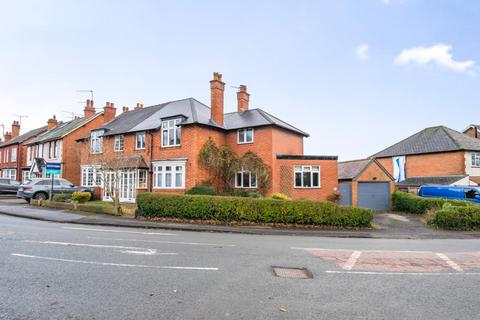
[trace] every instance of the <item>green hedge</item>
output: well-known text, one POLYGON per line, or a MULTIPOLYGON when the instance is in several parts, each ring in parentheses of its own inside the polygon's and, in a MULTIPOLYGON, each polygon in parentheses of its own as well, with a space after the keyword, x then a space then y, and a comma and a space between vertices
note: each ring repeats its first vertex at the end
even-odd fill
POLYGON ((474 206, 474 204, 470 202, 461 200, 452 200, 437 198, 428 198, 417 196, 413 194, 399 191, 395 191, 393 194, 393 204, 394 210, 399 211, 410 213, 418 214, 422 214, 430 209, 441 208, 446 202, 455 206, 474 206))
POLYGON ((197 185, 188 190, 187 190, 186 194, 195 195, 215 195, 216 193, 213 187, 214 186, 206 185, 197 185))
POLYGON ((432 221, 432 224, 444 229, 461 230, 480 229, 480 206, 462 206, 444 205, 442 210, 438 211, 432 221))
POLYGON ((156 193, 142 193, 137 198, 137 216, 150 217, 171 217, 185 219, 208 220, 216 220, 224 222, 245 221, 260 223, 302 224, 317 225, 325 225, 343 227, 369 227, 374 215, 371 210, 336 205, 332 203, 320 201, 281 201, 269 199, 262 199, 231 197, 184 195, 176 195, 156 193))

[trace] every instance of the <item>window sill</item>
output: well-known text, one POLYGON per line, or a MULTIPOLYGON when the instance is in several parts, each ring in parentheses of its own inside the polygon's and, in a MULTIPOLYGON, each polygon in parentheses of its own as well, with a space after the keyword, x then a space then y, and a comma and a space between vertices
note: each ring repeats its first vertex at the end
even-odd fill
POLYGON ((179 145, 170 145, 166 146, 162 145, 161 148, 170 148, 181 147, 181 144, 177 144, 179 145))
POLYGON ((254 142, 255 141, 247 142, 238 142, 237 140, 237 144, 242 144, 240 145, 245 144, 253 144, 254 142))
POLYGON ((255 189, 255 190, 259 188, 257 187, 244 187, 236 186, 235 189, 253 189, 251 190, 255 189))
POLYGON ((137 151, 141 151, 147 149, 145 148, 136 148, 133 150, 137 151))
POLYGON ((300 187, 294 186, 294 189, 321 189, 321 186, 315 187, 300 187))

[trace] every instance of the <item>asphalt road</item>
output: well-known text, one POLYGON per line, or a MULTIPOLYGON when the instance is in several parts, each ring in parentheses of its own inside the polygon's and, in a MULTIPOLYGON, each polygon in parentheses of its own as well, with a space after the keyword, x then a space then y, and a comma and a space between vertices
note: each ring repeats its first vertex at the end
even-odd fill
POLYGON ((45 222, 0 215, 0 319, 277 319, 476 319, 480 313, 478 298, 480 291, 480 240, 402 240, 269 236, 168 231, 127 228, 99 227, 45 222), (312 279, 279 278, 273 275, 271 266, 305 267, 314 275, 312 279))

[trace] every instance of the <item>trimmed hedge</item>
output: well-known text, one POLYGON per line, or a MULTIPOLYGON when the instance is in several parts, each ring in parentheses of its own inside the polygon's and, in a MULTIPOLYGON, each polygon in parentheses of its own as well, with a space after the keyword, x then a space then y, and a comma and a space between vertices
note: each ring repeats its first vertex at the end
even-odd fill
POLYGON ((446 204, 448 205, 443 205, 443 209, 437 212, 434 218, 431 223, 434 225, 444 229, 459 230, 463 230, 480 229, 480 206, 455 206, 446 204))
POLYGON ((455 206, 475 206, 474 204, 467 201, 459 200, 453 200, 437 198, 428 198, 422 197, 409 193, 399 191, 395 191, 392 196, 393 198, 393 204, 394 210, 399 211, 410 213, 418 214, 422 214, 426 212, 430 209, 440 209, 446 203, 451 204, 455 206))
POLYGON ((325 225, 341 227, 369 227, 374 215, 371 210, 337 205, 328 202, 303 200, 299 201, 281 201, 269 199, 262 199, 231 197, 184 195, 178 195, 155 193, 143 193, 137 196, 138 211, 136 215, 149 218, 162 217, 170 217, 183 219, 204 220, 215 220, 224 222, 243 221, 262 223, 300 224, 313 225, 325 225))
POLYGON ((213 187, 214 186, 206 185, 197 185, 186 191, 186 194, 193 195, 215 195, 216 193, 213 187))

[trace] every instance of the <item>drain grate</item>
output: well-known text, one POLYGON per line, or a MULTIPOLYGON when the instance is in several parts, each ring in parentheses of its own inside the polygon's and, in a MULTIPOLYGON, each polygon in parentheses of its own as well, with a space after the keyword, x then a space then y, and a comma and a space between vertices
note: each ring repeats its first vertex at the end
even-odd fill
POLYGON ((309 279, 314 278, 312 274, 308 269, 304 268, 282 267, 276 266, 272 266, 272 271, 275 276, 284 278, 305 279, 309 279))

